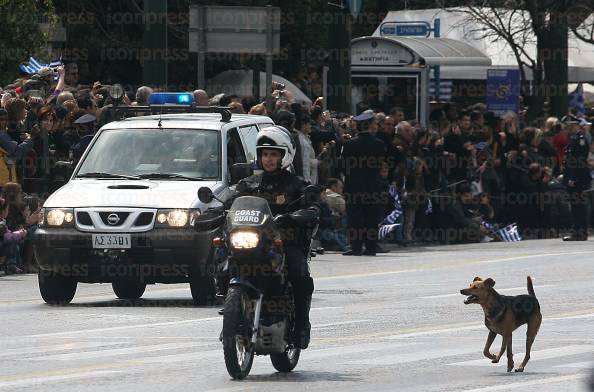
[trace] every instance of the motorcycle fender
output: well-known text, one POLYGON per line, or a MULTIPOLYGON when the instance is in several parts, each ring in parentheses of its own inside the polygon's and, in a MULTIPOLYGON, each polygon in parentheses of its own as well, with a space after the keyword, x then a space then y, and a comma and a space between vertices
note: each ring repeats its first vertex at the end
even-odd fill
POLYGON ((255 299, 259 298, 261 292, 248 281, 244 280, 240 278, 236 277, 231 279, 229 283, 229 287, 238 286, 240 286, 244 288, 248 294, 250 298, 255 299))

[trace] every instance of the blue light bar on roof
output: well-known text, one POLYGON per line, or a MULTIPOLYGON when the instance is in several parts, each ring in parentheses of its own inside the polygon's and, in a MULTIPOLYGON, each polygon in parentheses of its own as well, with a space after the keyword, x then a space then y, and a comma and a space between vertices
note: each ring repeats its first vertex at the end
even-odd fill
POLYGON ((149 101, 149 105, 162 105, 166 104, 179 105, 192 105, 194 102, 194 98, 192 93, 177 92, 156 92, 150 95, 149 101))

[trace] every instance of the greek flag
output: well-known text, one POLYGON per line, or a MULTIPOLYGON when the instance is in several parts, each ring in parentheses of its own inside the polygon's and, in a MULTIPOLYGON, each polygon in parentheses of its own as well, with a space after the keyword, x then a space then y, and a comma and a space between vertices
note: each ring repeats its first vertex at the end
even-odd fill
POLYGON ((503 228, 496 231, 496 234, 500 237, 502 241, 507 242, 513 242, 522 241, 522 237, 520 235, 518 231, 517 223, 513 223, 503 228))
POLYGON ((18 67, 21 71, 29 75, 35 74, 44 67, 55 68, 61 65, 63 65, 62 58, 53 61, 48 64, 42 63, 33 57, 30 57, 28 64, 22 64, 18 67))
POLYGON ((394 208, 392 212, 387 216, 384 219, 380 224, 378 232, 378 237, 380 240, 384 238, 390 234, 396 227, 400 226, 400 224, 396 222, 403 213, 401 202, 400 194, 395 185, 391 185, 389 188, 389 194, 394 208))
POLYGON ((573 92, 569 94, 569 107, 575 111, 579 115, 584 115, 585 113, 584 95, 583 84, 579 82, 577 86, 573 92))

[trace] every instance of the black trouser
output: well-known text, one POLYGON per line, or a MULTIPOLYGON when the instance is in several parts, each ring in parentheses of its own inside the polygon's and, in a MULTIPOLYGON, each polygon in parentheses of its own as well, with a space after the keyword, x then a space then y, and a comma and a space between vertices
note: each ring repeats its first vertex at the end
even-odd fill
POLYGON ((311 300, 314 289, 313 280, 310 275, 308 260, 303 247, 295 245, 285 245, 285 257, 288 267, 289 280, 293 288, 294 301, 295 305, 295 327, 294 332, 298 339, 302 339, 304 332, 307 336, 307 343, 302 347, 306 347, 309 342, 309 330, 311 327, 309 320, 309 313, 311 304, 311 300))
POLYGON ((383 207, 378 205, 362 204, 347 204, 347 216, 348 236, 352 251, 361 252, 364 244, 367 252, 375 253, 378 236, 378 226, 382 219, 383 207))
POLYGON ((569 187, 568 192, 571 206, 572 224, 574 235, 578 236, 587 237, 588 232, 589 222, 588 199, 581 189, 579 190, 572 190, 569 187))

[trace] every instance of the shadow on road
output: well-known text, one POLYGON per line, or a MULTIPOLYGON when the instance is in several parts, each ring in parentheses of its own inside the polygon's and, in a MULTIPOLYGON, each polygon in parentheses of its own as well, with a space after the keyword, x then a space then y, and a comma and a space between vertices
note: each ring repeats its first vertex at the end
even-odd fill
POLYGON ((278 372, 267 375, 252 375, 248 376, 247 380, 259 382, 337 382, 358 382, 363 380, 359 375, 352 372, 346 373, 325 372, 317 371, 293 371, 295 372, 283 373, 278 372))
POLYGON ((58 308, 62 307, 67 308, 90 307, 154 307, 165 308, 169 307, 176 308, 219 308, 222 303, 216 303, 211 305, 201 306, 194 305, 193 301, 190 299, 139 299, 135 300, 113 299, 114 300, 85 302, 77 302, 64 305, 49 305, 58 308))

